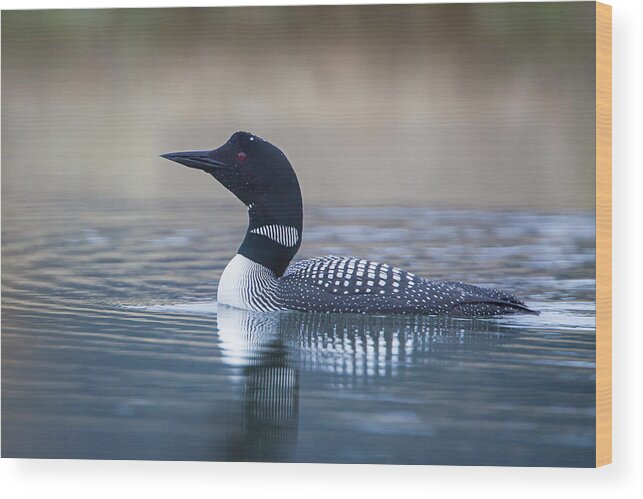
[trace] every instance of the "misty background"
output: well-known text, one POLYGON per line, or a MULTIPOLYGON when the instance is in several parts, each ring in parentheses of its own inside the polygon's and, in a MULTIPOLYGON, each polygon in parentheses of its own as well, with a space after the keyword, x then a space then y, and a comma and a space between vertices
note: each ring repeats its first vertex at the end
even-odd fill
POLYGON ((412 205, 434 207, 560 210, 594 209, 594 2, 572 3, 276 7, 6 11, 2 15, 2 210, 47 209, 53 203, 73 199, 114 203, 125 200, 159 206, 171 200, 203 200, 226 196, 214 182, 158 157, 164 151, 217 148, 236 130, 249 130, 283 149, 298 173, 306 203, 318 205, 412 205))

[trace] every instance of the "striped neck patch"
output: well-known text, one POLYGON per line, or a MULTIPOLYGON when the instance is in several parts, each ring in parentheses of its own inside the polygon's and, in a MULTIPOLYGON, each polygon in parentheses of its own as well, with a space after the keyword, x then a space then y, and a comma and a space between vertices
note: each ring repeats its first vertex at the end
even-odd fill
POLYGON ((262 235, 283 246, 288 247, 292 247, 297 244, 299 235, 297 229, 291 226, 277 225, 267 225, 252 230, 249 232, 256 234, 262 235))

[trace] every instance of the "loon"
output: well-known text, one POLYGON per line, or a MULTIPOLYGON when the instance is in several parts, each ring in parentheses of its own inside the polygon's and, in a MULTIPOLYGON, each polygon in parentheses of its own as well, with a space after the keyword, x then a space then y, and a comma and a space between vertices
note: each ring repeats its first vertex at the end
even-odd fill
POLYGON ((307 312, 380 314, 442 315, 475 317, 519 313, 539 314, 514 296, 502 290, 485 288, 459 282, 430 280, 387 264, 352 257, 338 256, 317 257, 290 264, 301 244, 303 227, 303 207, 301 191, 296 174, 284 153, 271 143, 251 133, 239 131, 234 133, 224 145, 213 150, 165 153, 162 157, 186 166, 204 171, 211 175, 246 205, 249 215, 249 226, 237 253, 224 269, 218 286, 217 301, 222 304, 242 309, 265 312, 285 310, 307 312))

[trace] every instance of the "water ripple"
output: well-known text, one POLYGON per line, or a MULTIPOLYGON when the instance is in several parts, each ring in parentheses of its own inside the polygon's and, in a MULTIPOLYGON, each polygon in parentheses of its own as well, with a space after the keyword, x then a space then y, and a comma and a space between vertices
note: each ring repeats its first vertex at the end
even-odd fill
POLYGON ((443 463, 593 465, 595 375, 594 230, 590 215, 447 211, 416 209, 342 209, 310 207, 301 258, 336 252, 387 261, 429 277, 463 280, 510 289, 522 295, 541 315, 472 320, 434 317, 388 317, 290 313, 254 314, 216 305, 217 280, 241 238, 243 219, 222 209, 215 227, 198 204, 131 216, 132 206, 90 208, 69 222, 68 211, 53 208, 49 217, 18 209, 3 217, 2 325, 3 329, 3 454, 12 456, 177 459, 228 459, 443 463))

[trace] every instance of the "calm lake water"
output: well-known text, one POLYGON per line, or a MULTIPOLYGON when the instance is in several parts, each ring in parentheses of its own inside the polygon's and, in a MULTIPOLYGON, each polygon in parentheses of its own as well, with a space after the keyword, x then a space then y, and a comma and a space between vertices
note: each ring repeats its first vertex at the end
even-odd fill
POLYGON ((431 210, 420 208, 352 208, 308 206, 301 258, 332 253, 382 260, 426 276, 462 280, 510 289, 543 314, 474 320, 282 313, 261 315, 218 306, 214 301, 219 274, 235 251, 245 229, 244 207, 222 195, 220 200, 118 202, 65 199, 29 201, 14 195, 3 204, 2 245, 2 457, 194 460, 238 460, 361 463, 594 466, 595 382, 595 238, 593 214, 527 213, 431 210))

